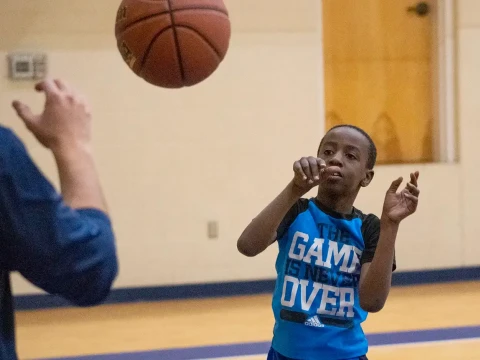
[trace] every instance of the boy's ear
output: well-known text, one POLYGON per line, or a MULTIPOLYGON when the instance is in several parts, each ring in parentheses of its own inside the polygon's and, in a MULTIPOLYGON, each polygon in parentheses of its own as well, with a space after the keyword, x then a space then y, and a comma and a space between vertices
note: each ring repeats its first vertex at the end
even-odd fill
POLYGON ((365 178, 362 180, 361 185, 363 187, 367 187, 370 183, 372 180, 374 176, 374 171, 372 170, 367 170, 365 178))

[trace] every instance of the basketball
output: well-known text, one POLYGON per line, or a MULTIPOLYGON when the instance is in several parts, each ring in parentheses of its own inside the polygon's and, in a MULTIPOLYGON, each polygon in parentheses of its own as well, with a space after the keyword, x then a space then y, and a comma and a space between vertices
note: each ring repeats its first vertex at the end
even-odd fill
POLYGON ((206 79, 215 72, 226 55, 230 43, 231 27, 227 8, 222 0, 123 0, 118 8, 115 26, 115 33, 118 49, 124 61, 134 73, 149 83, 159 87, 168 88, 180 88, 197 84, 206 79))

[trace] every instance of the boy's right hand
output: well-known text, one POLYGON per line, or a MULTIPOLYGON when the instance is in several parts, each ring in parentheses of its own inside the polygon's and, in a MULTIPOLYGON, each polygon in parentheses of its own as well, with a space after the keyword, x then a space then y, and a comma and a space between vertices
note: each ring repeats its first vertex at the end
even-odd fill
POLYGON ((320 158, 309 156, 311 157, 303 157, 297 161, 293 165, 294 177, 293 182, 296 187, 306 193, 311 189, 319 184, 321 179, 321 175, 326 168, 326 164, 324 160, 320 158))

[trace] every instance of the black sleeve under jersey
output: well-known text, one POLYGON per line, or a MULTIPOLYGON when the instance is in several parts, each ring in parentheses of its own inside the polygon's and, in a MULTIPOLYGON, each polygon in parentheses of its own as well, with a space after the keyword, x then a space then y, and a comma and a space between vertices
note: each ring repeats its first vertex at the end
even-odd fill
POLYGON ((284 217, 277 229, 277 233, 276 240, 280 240, 285 234, 290 226, 294 221, 298 215, 307 209, 309 200, 304 198, 301 198, 293 205, 284 217))
MULTIPOLYGON (((365 218, 363 222, 362 229, 362 233, 365 245, 365 248, 362 255, 361 260, 361 265, 372 261, 374 257, 380 234, 380 221, 378 217, 372 214, 368 214, 365 218)), ((394 256, 392 271, 395 271, 396 267, 396 260, 394 256)))

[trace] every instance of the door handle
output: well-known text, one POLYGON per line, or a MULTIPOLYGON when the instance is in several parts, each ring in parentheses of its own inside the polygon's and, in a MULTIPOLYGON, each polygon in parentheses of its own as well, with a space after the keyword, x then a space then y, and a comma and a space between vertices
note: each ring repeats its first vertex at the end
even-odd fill
POLYGON ((407 8, 407 12, 413 12, 417 14, 419 16, 423 17, 429 14, 430 11, 430 7, 428 3, 424 2, 420 2, 415 5, 416 6, 411 6, 407 8))

